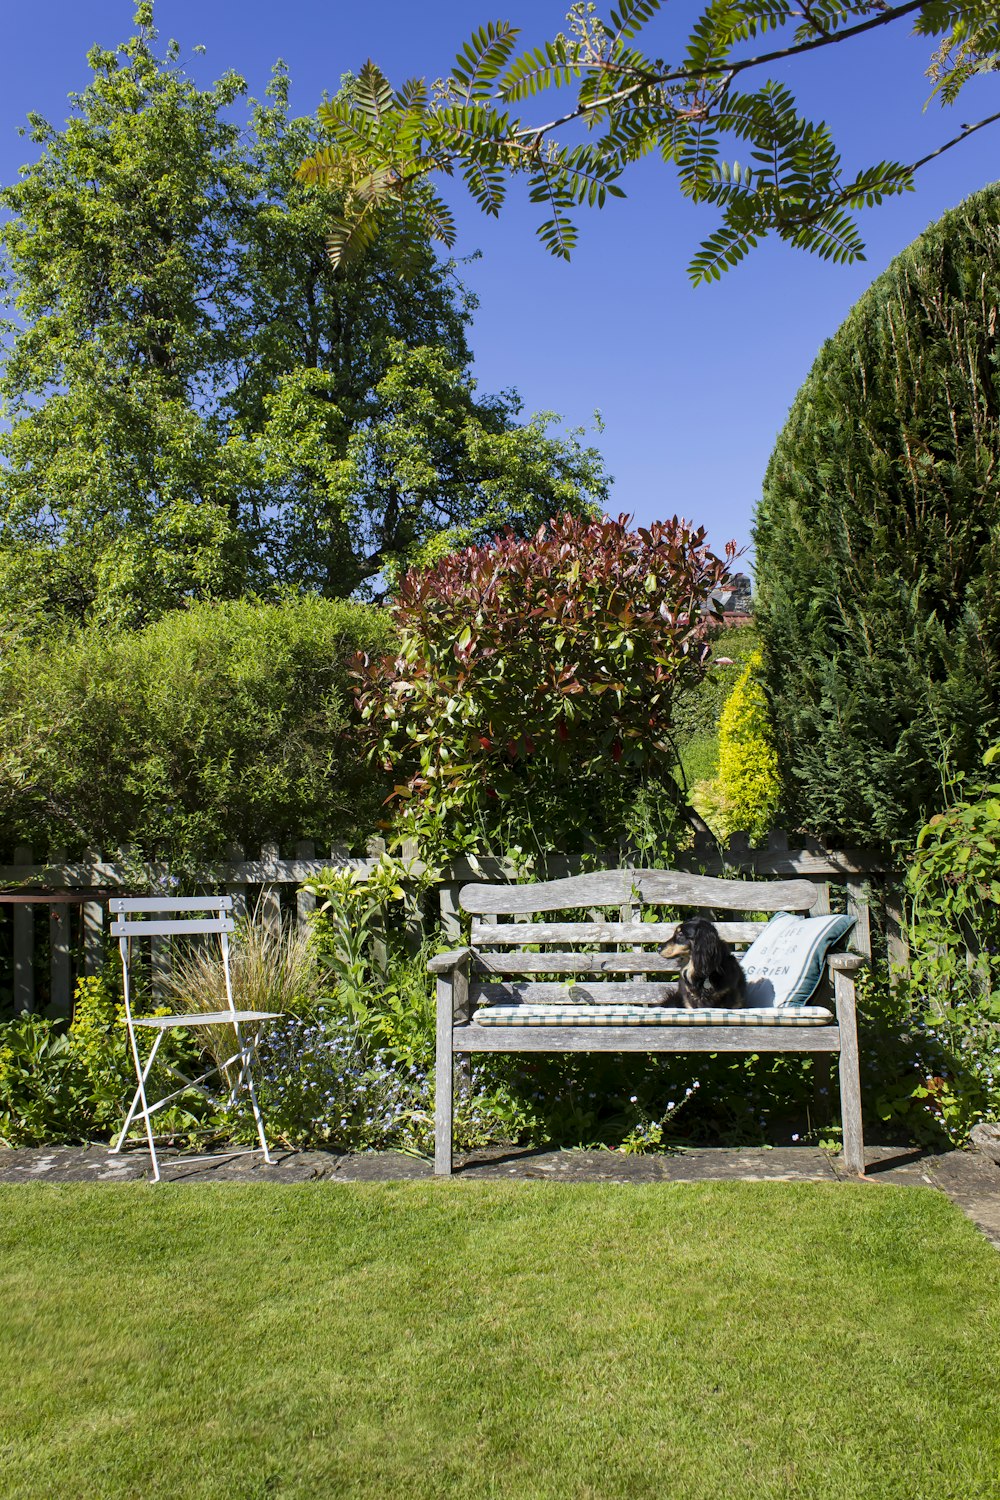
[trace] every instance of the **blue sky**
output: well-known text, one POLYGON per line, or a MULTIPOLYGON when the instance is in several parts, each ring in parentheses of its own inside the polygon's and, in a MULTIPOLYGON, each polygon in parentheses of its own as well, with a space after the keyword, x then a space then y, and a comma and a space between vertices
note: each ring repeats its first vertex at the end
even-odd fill
MULTIPOLYGON (((869 259, 852 267, 836 267, 773 243, 717 283, 692 289, 684 267, 700 240, 716 224, 710 212, 681 201, 669 169, 648 161, 625 183, 629 198, 581 216, 581 243, 570 265, 552 260, 534 237, 535 212, 514 193, 500 222, 486 219, 453 187, 461 254, 483 253, 463 274, 481 300, 472 335, 476 375, 484 391, 516 386, 529 410, 554 410, 571 425, 588 424, 599 409, 606 427, 597 441, 615 478, 610 510, 630 512, 641 523, 679 513, 707 527, 712 544, 749 546, 753 511, 773 443, 819 348, 875 276, 932 220, 999 175, 1000 130, 992 126, 922 171, 916 192, 862 216, 869 259)), ((309 114, 343 74, 372 57, 393 80, 446 73, 457 47, 483 21, 502 18, 524 28, 525 41, 539 41, 559 29, 567 6, 549 1, 366 0, 348 5, 327 0, 156 0, 160 38, 176 37, 191 75, 204 84, 233 67, 261 94, 278 56, 290 66, 293 109, 309 114)), ((989 78, 952 110, 922 109, 930 87, 923 75, 929 46, 898 33, 841 47, 775 73, 797 90, 810 115, 830 122, 850 169, 883 159, 914 160, 956 133, 962 123, 997 110, 998 83, 989 78)), ((16 132, 31 109, 58 123, 67 115, 67 94, 88 81, 85 53, 93 43, 111 47, 131 34, 132 0, 4 0, 4 35, 9 62, 0 109, 0 179, 10 181, 35 148, 16 132)), ((676 0, 647 34, 647 51, 676 57, 683 30, 701 6, 676 0)))

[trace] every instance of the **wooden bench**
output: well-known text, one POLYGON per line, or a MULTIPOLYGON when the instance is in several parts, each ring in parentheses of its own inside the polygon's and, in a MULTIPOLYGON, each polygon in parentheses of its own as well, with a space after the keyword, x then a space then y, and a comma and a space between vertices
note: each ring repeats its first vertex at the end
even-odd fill
POLYGON ((683 1025, 683 1011, 660 1009, 676 998, 676 983, 661 977, 677 971, 677 961, 660 957, 656 949, 668 941, 679 919, 642 921, 644 908, 698 908, 715 922, 721 936, 739 950, 751 944, 766 922, 717 919, 719 913, 811 912, 818 900, 818 887, 808 880, 733 881, 661 870, 625 869, 530 884, 468 884, 459 893, 459 908, 472 915, 470 946, 436 956, 428 966, 437 979, 437 1033, 435 1174, 451 1175, 453 1162, 453 1113, 456 1061, 476 1052, 801 1052, 819 1055, 838 1053, 844 1160, 849 1172, 864 1174, 854 975, 866 960, 848 952, 828 955, 825 980, 810 1004, 831 1006, 830 1021, 805 1020, 791 1006, 779 1025, 761 1025, 720 1012, 720 1024, 683 1025), (579 1006, 656 1006, 660 1024, 593 1024, 584 1015, 579 1024, 476 1024, 475 1013, 482 1006, 531 1006, 568 1004, 576 1016, 579 1006), (549 913, 585 910, 585 920, 548 921, 549 913), (610 916, 596 908, 614 908, 610 916))

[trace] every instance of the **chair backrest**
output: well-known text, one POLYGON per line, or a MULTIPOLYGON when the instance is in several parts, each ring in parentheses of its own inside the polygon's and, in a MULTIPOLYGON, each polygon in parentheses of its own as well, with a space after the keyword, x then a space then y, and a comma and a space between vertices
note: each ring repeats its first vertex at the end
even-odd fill
POLYGON ((116 918, 111 927, 111 935, 120 937, 145 937, 223 933, 232 934, 235 924, 231 915, 233 900, 226 894, 204 897, 186 897, 112 898, 109 903, 110 912, 116 918), (187 912, 214 913, 214 916, 191 918, 180 916, 187 912))
POLYGON ((227 895, 214 895, 205 897, 179 897, 111 898, 109 906, 113 919, 110 929, 111 935, 118 938, 123 964, 126 1019, 131 1028, 132 1022, 130 972, 131 942, 137 939, 217 935, 220 941, 228 1007, 236 1016, 229 962, 229 937, 236 927, 232 914, 233 898, 227 895), (201 913, 198 917, 184 914, 201 913))
MULTIPOLYGON (((669 939, 678 919, 666 923, 642 921, 644 907, 700 908, 713 912, 809 912, 818 899, 818 887, 808 880, 736 881, 658 869, 626 869, 594 872, 545 882, 498 885, 474 883, 463 887, 459 895, 460 908, 473 915, 471 943, 474 948, 577 943, 660 945, 669 939), (538 914, 583 909, 589 913, 589 920, 525 922, 538 914), (617 919, 605 920, 593 908, 618 907, 617 919), (509 925, 499 921, 504 915, 516 918, 509 925)), ((721 937, 739 947, 750 944, 765 923, 750 920, 724 921, 715 922, 721 937)))

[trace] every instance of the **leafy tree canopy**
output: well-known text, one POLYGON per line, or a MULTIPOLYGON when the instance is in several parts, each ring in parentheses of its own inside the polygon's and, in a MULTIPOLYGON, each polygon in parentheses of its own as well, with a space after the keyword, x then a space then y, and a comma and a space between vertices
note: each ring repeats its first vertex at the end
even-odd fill
POLYGON ((0 587, 8 617, 141 623, 191 599, 273 595, 288 587, 335 597, 372 595, 389 575, 445 533, 455 542, 479 541, 505 525, 529 533, 557 510, 589 511, 607 490, 600 458, 575 435, 555 437, 545 416, 521 424, 516 394, 480 397, 470 376, 467 330, 473 307, 450 266, 435 259, 425 236, 390 228, 361 266, 336 270, 324 251, 324 234, 340 196, 296 180, 296 165, 319 143, 315 122, 289 117, 286 74, 279 64, 263 102, 246 99, 246 83, 233 72, 201 90, 181 70, 175 42, 158 57, 151 3, 136 11, 137 35, 116 51, 91 50, 91 77, 63 130, 31 115, 28 132, 41 154, 0 197, 9 216, 0 234, 8 321, 0 376, 0 393, 9 427, 0 440, 0 587))
MULTIPOLYGON (((877 0, 708 0, 687 31, 668 32, 665 0, 621 0, 605 18, 584 0, 569 9, 567 30, 535 49, 518 51, 518 30, 504 21, 483 25, 458 53, 448 75, 432 87, 413 79, 395 91, 372 61, 361 70, 355 89, 319 109, 328 141, 302 164, 303 178, 335 187, 344 197, 329 232, 329 254, 338 264, 370 245, 384 224, 406 222, 452 245, 455 229, 448 206, 428 183, 433 173, 459 174, 484 212, 499 214, 509 176, 520 176, 545 215, 538 234, 551 253, 568 258, 577 237, 571 210, 622 195, 620 180, 629 165, 653 152, 674 168, 682 194, 719 210, 719 226, 703 243, 688 267, 695 283, 718 277, 769 234, 838 262, 864 258, 853 212, 911 188, 915 172, 932 157, 909 163, 885 161, 848 172, 827 126, 805 116, 790 88, 768 76, 768 67, 890 27, 940 40, 927 69, 942 103, 952 103, 969 79, 1000 67, 1000 25, 994 0, 877 0), (536 97, 558 91, 560 101, 531 113, 536 97), (581 124, 588 129, 582 140, 572 133, 581 124)), ((1000 117, 999 113, 967 125, 930 155, 939 155, 1000 117)))

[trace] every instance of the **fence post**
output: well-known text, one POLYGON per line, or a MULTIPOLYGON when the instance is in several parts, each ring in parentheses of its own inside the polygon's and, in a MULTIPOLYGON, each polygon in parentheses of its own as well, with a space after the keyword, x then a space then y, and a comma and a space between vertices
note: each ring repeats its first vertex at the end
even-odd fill
MULTIPOLYGON (((281 915, 280 890, 276 884, 263 884, 261 892, 259 907, 260 918, 264 926, 275 936, 281 936, 281 915)), ((275 842, 262 845, 260 853, 261 861, 264 866, 275 865, 280 861, 280 848, 275 842)))
MULTIPOLYGON (((13 912, 13 992, 15 1013, 33 1013, 35 1008, 34 961, 34 907, 29 904, 15 904, 13 912)), ((15 864, 29 866, 33 863, 33 855, 31 846, 18 846, 14 853, 15 864)))
MULTIPOLYGON (((247 914, 247 886, 245 882, 234 882, 226 885, 226 892, 233 900, 232 916, 238 922, 245 921, 247 914)), ((234 864, 241 864, 244 859, 244 849, 239 843, 228 843, 225 848, 226 858, 234 864)))
MULTIPOLYGON (((68 903, 51 902, 49 907, 50 961, 50 998, 46 1014, 52 1017, 61 1018, 69 1017, 72 1012, 70 939, 71 909, 68 903)), ((51 851, 50 862, 54 865, 64 864, 66 860, 66 849, 61 847, 51 851)))
MULTIPOLYGON (((105 958, 104 908, 102 901, 89 901, 83 904, 82 919, 83 929, 84 973, 88 976, 98 975, 102 970, 105 958)), ((94 868, 101 863, 101 855, 99 851, 87 850, 84 857, 94 868)))
POLYGON ((866 958, 870 963, 872 959, 871 924, 871 897, 870 884, 862 880, 849 878, 846 882, 847 900, 847 913, 855 918, 855 926, 849 939, 852 949, 866 958))
POLYGON ((461 942, 462 931, 458 905, 458 894, 461 887, 456 883, 448 883, 439 887, 439 901, 440 921, 442 937, 446 942, 456 944, 461 942))
MULTIPOLYGON (((388 951, 384 907, 373 918, 370 926, 372 959, 373 968, 384 982, 388 967, 388 951)), ((386 849, 385 839, 374 837, 367 842, 366 851, 368 858, 375 861, 386 849)))
MULTIPOLYGON (((308 928, 310 918, 315 910, 316 906, 316 898, 314 894, 299 887, 296 894, 296 918, 298 928, 303 931, 308 928)), ((313 841, 296 841, 295 848, 296 859, 311 860, 315 858, 315 846, 313 841)))
POLYGON ((170 943, 168 938, 162 936, 150 938, 150 974, 152 995, 155 1005, 162 1005, 167 994, 172 970, 170 943))
POLYGON ((744 832, 739 831, 731 833, 726 843, 723 858, 729 863, 739 868, 745 867, 750 853, 750 843, 748 835, 744 832))
MULTIPOLYGON (((414 954, 419 950, 424 938, 424 925, 421 904, 408 885, 404 884, 404 899, 405 945, 407 953, 414 954)), ((402 860, 404 864, 409 865, 417 860, 419 853, 419 845, 415 839, 405 840, 402 849, 402 860)))
POLYGON ((901 895, 897 888, 892 887, 886 882, 885 901, 886 937, 890 969, 907 970, 909 965, 909 950, 901 895))

